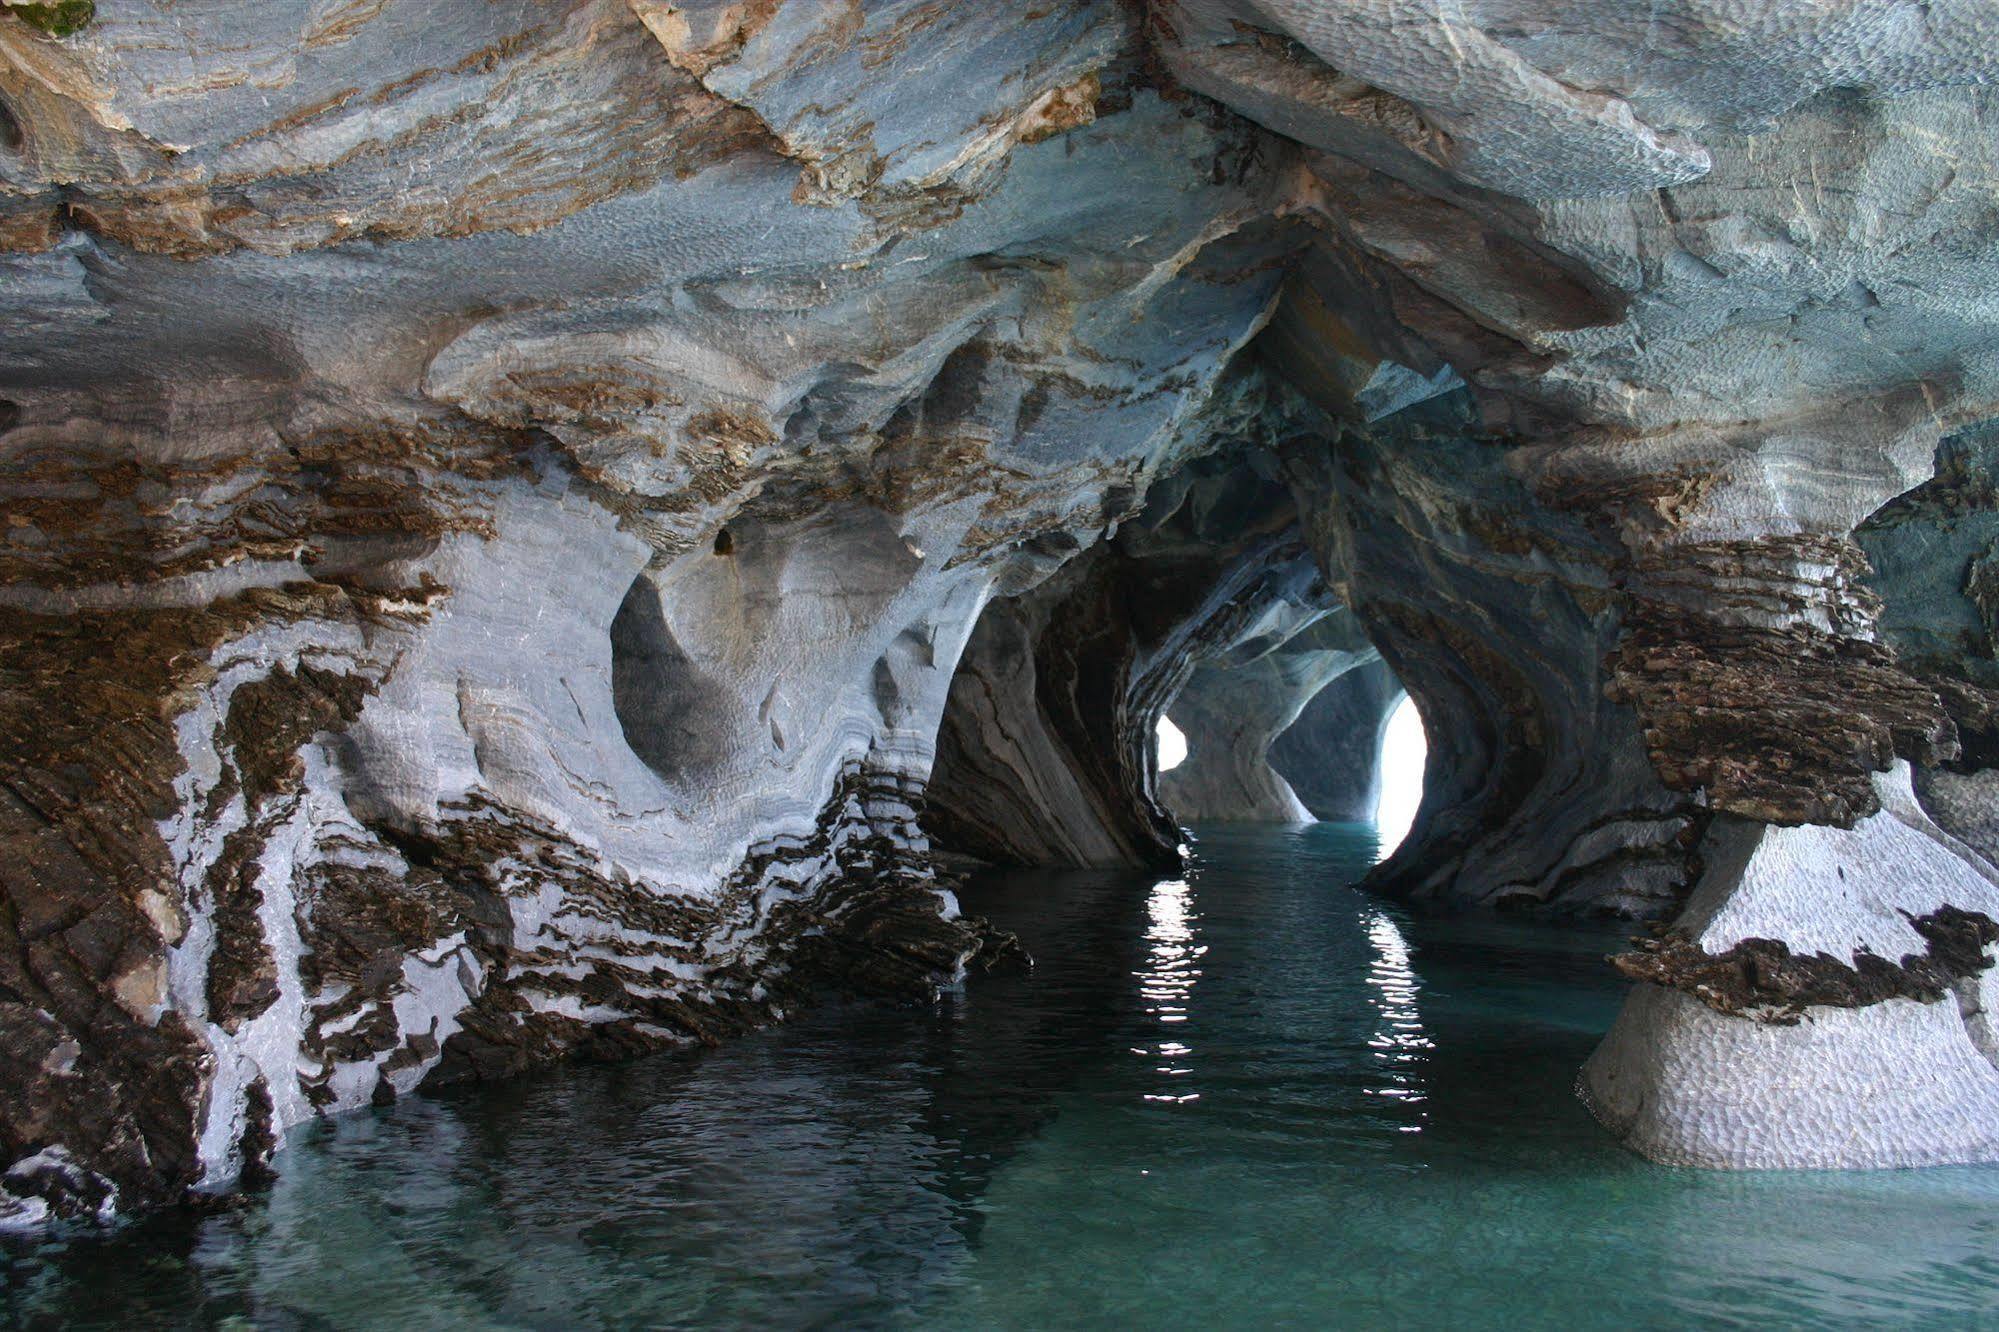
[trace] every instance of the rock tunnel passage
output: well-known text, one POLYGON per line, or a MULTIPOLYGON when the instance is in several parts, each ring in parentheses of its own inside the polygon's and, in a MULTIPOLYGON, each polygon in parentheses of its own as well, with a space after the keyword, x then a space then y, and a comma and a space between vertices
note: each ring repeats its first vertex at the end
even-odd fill
MULTIPOLYGON (((1405 688, 1429 737, 1422 809, 1369 888, 1423 906, 1662 921, 1687 967, 1783 950, 1860 973, 1931 956, 1915 920, 1997 916, 1992 421, 1999 418, 1990 84, 1999 32, 1983 5, 1772 6, 1749 21, 1720 0, 1539 6, 1534 24, 1432 0, 1060 0, 1026 13, 965 1, 832 7, 606 0, 359 10, 335 23, 301 0, 240 7, 107 2, 0 11, 0 642, 0 1197, 10 1224, 129 1212, 235 1186, 310 1119, 560 1061, 706 1045, 780 1019, 830 986, 922 995, 1001 945, 953 905, 936 851, 1009 865, 1180 865, 1175 800, 1227 819, 1372 809, 1373 731, 1405 688), (1153 739, 1165 713, 1226 745, 1161 777, 1153 739)), ((1667 976, 1639 986, 1584 1078, 1606 1128, 1655 1159, 1706 1165, 1898 1166, 1999 1156, 1999 1079, 1984 952, 1951 956, 1949 984, 1775 1023, 1790 990, 1714 1004, 1667 976)))

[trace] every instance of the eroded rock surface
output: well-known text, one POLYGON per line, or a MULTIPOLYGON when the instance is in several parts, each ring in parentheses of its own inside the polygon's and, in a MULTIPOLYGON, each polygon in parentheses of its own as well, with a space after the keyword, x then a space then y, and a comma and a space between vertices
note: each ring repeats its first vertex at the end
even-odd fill
MULTIPOLYGON (((1352 613, 1344 608, 1327 610, 1315 594, 1321 587, 1314 568, 1306 600, 1278 602, 1239 643, 1200 665, 1172 702, 1171 715, 1188 739, 1185 761, 1162 778, 1161 794, 1181 818, 1241 822, 1309 822, 1316 816, 1273 763, 1271 751, 1278 738, 1290 731, 1307 706, 1338 681, 1381 660, 1378 651, 1367 641, 1352 613)), ((1371 776, 1378 765, 1375 751, 1358 752, 1325 765, 1371 776)), ((1380 731, 1358 717, 1352 724, 1353 737, 1380 731)), ((1373 817, 1372 804, 1361 817, 1373 817)))
MULTIPOLYGON (((1274 460, 1224 450, 1154 487, 1145 509, 1099 545, 1073 558, 1045 583, 988 607, 963 655, 941 726, 928 823, 943 845, 999 864, 1178 866, 1181 834, 1157 787, 1156 724, 1171 700, 1181 696, 1198 665, 1265 638, 1276 644, 1324 614, 1323 583, 1297 531, 1292 495, 1277 479, 1274 460)), ((1255 415, 1263 385, 1255 380, 1228 385, 1208 406, 1209 425, 1218 432, 1255 415)))
MULTIPOLYGON (((1326 419, 1315 432, 1302 414, 1285 455, 1325 571, 1431 721, 1431 779, 1413 832, 1378 878, 1384 888, 1425 897, 1659 914, 1694 892, 1688 926, 1707 953, 1727 952, 1711 921, 1750 917, 1792 952, 1899 957, 1920 949, 1905 920, 1955 910, 1987 914, 1988 869, 1909 798, 1906 764, 1951 775, 1955 824, 1971 831, 1987 697, 1954 669, 1901 655, 1912 633, 1880 630, 1883 611, 1856 528, 1932 475, 1939 438, 1990 418, 1995 398, 1989 329, 1995 283, 1988 138, 1975 129, 1991 99, 1992 15, 1977 5, 1534 5, 1181 0, 1157 7, 1163 57, 1178 77, 1305 147, 1311 206, 1326 222, 1263 342, 1267 362, 1326 419)), ((1851 1011, 1811 1005, 1797 1026, 1773 1028, 1646 984, 1586 1075, 1590 1099, 1609 1126, 1652 1155, 1711 1164, 1899 1164, 1988 1154, 1992 1071, 1980 1003, 1891 998, 1851 1011)), ((1958 558, 1947 564, 1974 604, 1983 581, 1958 558)), ((1962 484, 1935 506, 1990 507, 1962 484)))
MULTIPOLYGON (((1999 411, 1999 149, 1986 131, 1999 27, 1984 4, 1312 0, 1059 0, 1025 9, 952 0, 556 0, 534 5, 7 3, 0 10, 0 476, 0 851, 0 1183, 13 1220, 112 1213, 255 1177, 292 1125, 439 1081, 712 1040, 783 1015, 825 984, 919 998, 1003 944, 957 913, 928 845, 1025 862, 1172 864, 1180 853, 1149 745, 1162 709, 1213 710, 1213 671, 1261 671, 1257 702, 1180 786, 1197 813, 1271 814, 1286 794, 1260 752, 1328 667, 1312 637, 1339 606, 1423 709, 1433 745, 1425 807, 1377 886, 1434 901, 1668 916, 1708 955, 1766 938, 1797 954, 1908 956, 1908 920, 1990 910, 1992 829, 1992 490, 1980 432, 1999 411)), ((1906 993, 1773 1027, 1648 984, 1588 1074, 1598 1112, 1644 1151, 1713 1164, 1823 1164, 1826 1126, 1853 1129, 1844 1164, 1960 1159, 1989 1151, 1989 1005, 1967 975, 1953 1000, 1906 993), (1901 1082, 1861 1125, 1856 1069, 1901 1082)))
POLYGON ((3 15, 6 472, 7 971, 0 1155, 67 1166, 6 1176, 18 1216, 138 1206, 230 1182, 303 1118, 404 1094, 428 1079, 496 1076, 567 1054, 616 1055, 714 1039, 781 1015, 824 981, 916 997, 955 975, 981 944, 932 875, 916 817, 955 663, 995 588, 1025 585, 1141 507, 1152 479, 1209 444, 1193 424, 1207 389, 1268 313, 1294 236, 1252 127, 1151 86, 1133 15, 1113 4, 1061 3, 1023 15, 970 5, 664 5, 571 1, 510 7, 107 4, 67 39, 3 15))

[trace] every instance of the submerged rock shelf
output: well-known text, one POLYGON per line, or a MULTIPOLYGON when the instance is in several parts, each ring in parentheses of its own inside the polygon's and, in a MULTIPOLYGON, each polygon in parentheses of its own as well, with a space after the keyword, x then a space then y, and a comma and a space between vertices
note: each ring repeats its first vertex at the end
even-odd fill
MULTIPOLYGON (((963 0, 553 0, 531 5, 3 1, 0 36, 0 1224, 112 1217, 262 1182, 300 1126, 452 1083, 495 1084, 539 1066, 716 1045, 840 992, 918 1001, 1014 948, 951 892, 965 864, 1177 867, 1184 820, 1364 816, 1383 720, 1406 690, 1431 738, 1423 808, 1369 889, 1416 904, 1670 921, 1689 958, 1922 958, 1921 921, 1999 919, 1999 615, 1991 571, 1999 385, 1999 152, 1987 125, 1999 21, 1985 4, 1352 0, 1054 0, 1025 9, 963 0), (1188 729, 1190 762, 1162 782, 1151 743, 1166 712, 1188 729)), ((1785 990, 1792 1024, 1688 994, 1684 966, 1654 968, 1583 1073, 1588 1105, 1640 1153, 1710 1166, 1923 1164, 1999 1157, 1994 970, 1968 961, 1914 985, 1785 990)))

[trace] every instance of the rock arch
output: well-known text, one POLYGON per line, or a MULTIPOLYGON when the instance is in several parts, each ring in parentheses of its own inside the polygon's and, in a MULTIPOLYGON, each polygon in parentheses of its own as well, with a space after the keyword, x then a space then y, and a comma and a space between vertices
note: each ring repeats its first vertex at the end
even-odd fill
MULTIPOLYGON (((1880 5, 1778 6, 1745 29, 1719 0, 1551 5, 1530 31, 1426 0, 939 4, 908 26, 896 6, 661 7, 619 0, 447 6, 418 26, 370 9, 343 28, 340 67, 305 59, 305 0, 223 8, 129 0, 64 28, 0 13, 0 495, 0 1047, 0 1204, 14 1220, 149 1206, 253 1174, 290 1126, 442 1079, 716 1039, 792 1010, 817 980, 922 996, 986 946, 931 872, 929 838, 998 859, 1167 864, 1178 847, 1150 760, 1152 721, 1207 670, 1284 668, 1278 649, 1342 606, 1431 721, 1434 763, 1416 829, 1373 884, 1430 903, 1671 917, 1670 941, 1621 963, 1640 986, 1585 1082, 1603 1120, 1643 1151, 1710 1164, 1898 1164, 1999 1154, 1986 1029, 1993 785, 1987 430, 1995 418, 1992 35, 1975 5, 1883 26, 1880 5), (1856 1078, 1885 1064, 1901 1090, 1883 1100, 1856 1078)), ((1265 812, 1280 798, 1266 767, 1232 758, 1204 789, 1265 812)), ((1255 755, 1299 691, 1289 684, 1228 755, 1255 755)))

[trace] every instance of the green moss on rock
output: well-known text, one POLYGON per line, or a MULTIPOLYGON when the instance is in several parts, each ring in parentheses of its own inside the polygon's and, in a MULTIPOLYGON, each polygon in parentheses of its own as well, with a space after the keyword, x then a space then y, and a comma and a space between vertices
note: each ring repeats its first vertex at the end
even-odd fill
POLYGON ((49 3, 16 3, 7 5, 7 11, 24 22, 44 33, 56 37, 67 37, 80 31, 95 18, 95 0, 54 0, 49 3))

